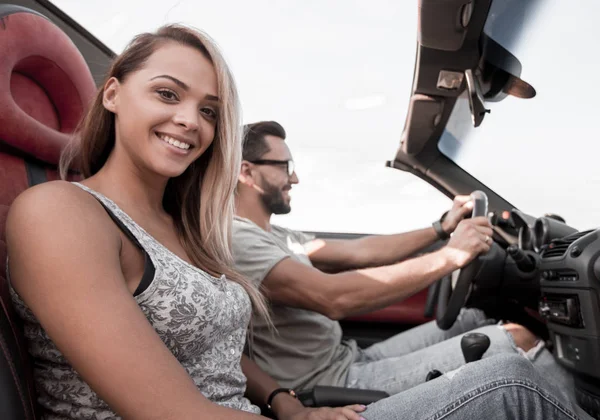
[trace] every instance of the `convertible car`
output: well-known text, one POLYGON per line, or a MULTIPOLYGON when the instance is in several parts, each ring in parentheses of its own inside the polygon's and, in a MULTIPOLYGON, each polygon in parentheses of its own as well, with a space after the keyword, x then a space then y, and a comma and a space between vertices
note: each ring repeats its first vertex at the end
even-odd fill
MULTIPOLYGON (((442 329, 450 328, 462 307, 478 307, 494 318, 522 323, 545 340, 559 362, 575 373, 577 402, 593 416, 600 419, 600 229, 594 228, 596 210, 600 210, 591 193, 599 179, 594 151, 596 74, 595 43, 600 31, 593 19, 598 9, 594 2, 554 2, 542 0, 419 0, 417 51, 408 112, 397 153, 386 165, 419 177, 448 197, 475 192, 494 225, 494 245, 489 253, 413 297, 383 310, 342 321, 345 334, 366 346, 412 326, 434 319, 442 329)), ((8 420, 40 418, 28 355, 19 320, 12 307, 5 278, 6 247, 4 240, 4 223, 10 203, 27 187, 57 178, 56 168, 61 150, 76 127, 115 53, 51 2, 44 0, 14 0, 0 4, 0 243, 0 418, 8 420)), ((336 238, 360 236, 346 233, 316 232, 318 236, 336 238)), ((306 404, 320 403, 307 397, 306 404)))

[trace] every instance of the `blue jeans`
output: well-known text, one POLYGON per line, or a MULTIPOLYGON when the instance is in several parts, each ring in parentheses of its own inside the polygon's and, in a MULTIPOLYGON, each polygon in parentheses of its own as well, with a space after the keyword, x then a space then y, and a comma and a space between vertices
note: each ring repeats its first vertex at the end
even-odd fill
MULTIPOLYGON (((468 309, 461 312, 452 328, 446 331, 440 330, 434 322, 421 325, 361 351, 349 370, 346 385, 352 388, 383 390, 392 395, 410 389, 423 383, 429 371, 436 369, 444 373, 455 370, 465 364, 460 345, 462 334, 472 331, 484 333, 490 338, 491 344, 483 357, 486 358, 501 354, 515 354, 519 353, 510 334, 492 320, 486 318, 483 312, 475 309, 468 309)), ((550 382, 559 384, 566 397, 574 401, 574 390, 573 377, 555 361, 553 356, 543 347, 529 352, 526 356, 550 382)))
POLYGON ((514 354, 502 354, 465 365, 457 370, 370 405, 361 415, 368 420, 447 420, 478 419, 493 420, 508 419, 531 420, 567 419, 572 420, 591 420, 590 416, 565 396, 556 385, 546 380, 527 358, 514 354))

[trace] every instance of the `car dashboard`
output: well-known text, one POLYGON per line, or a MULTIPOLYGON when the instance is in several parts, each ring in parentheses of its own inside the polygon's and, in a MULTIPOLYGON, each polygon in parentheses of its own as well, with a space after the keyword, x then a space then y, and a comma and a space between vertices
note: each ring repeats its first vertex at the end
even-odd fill
POLYGON ((600 419, 600 233, 600 229, 582 231, 580 232, 555 219, 544 217, 523 224, 519 230, 519 247, 536 262, 535 283, 539 284, 540 291, 538 309, 539 315, 545 320, 554 349, 555 356, 560 363, 574 373, 577 399, 579 403, 591 414, 600 419))
POLYGON ((574 370, 600 379, 600 363, 595 363, 596 356, 600 356, 600 338, 598 334, 600 322, 600 314, 598 302, 598 286, 600 286, 600 230, 575 233, 563 238, 553 240, 539 251, 540 261, 539 271, 540 275, 541 298, 538 309, 541 316, 546 319, 560 361, 574 370))

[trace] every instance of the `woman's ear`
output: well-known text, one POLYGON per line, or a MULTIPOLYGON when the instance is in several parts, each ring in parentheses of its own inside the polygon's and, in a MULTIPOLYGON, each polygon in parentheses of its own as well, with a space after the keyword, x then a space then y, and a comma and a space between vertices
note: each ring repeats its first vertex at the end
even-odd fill
POLYGON ((116 113, 118 100, 118 96, 120 85, 119 81, 115 78, 111 77, 106 83, 104 87, 103 94, 103 104, 106 109, 111 112, 116 113))

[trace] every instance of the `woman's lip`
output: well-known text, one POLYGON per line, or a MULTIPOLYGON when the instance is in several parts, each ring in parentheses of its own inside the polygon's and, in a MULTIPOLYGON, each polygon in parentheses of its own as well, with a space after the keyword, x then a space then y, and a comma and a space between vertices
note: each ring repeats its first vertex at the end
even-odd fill
POLYGON ((192 149, 192 147, 191 147, 187 149, 182 149, 176 146, 170 144, 164 140, 162 139, 157 135, 156 138, 170 150, 183 156, 188 155, 192 149))
POLYGON ((156 131, 155 134, 160 139, 164 141, 163 139, 164 137, 168 137, 178 141, 189 145, 189 149, 194 148, 195 144, 189 140, 179 136, 170 134, 168 133, 160 132, 156 131))

